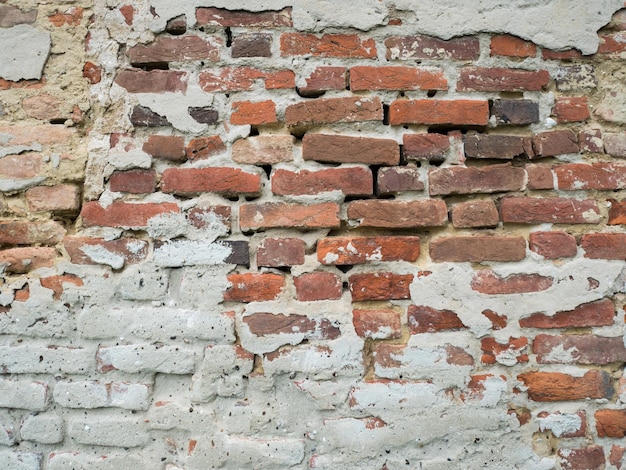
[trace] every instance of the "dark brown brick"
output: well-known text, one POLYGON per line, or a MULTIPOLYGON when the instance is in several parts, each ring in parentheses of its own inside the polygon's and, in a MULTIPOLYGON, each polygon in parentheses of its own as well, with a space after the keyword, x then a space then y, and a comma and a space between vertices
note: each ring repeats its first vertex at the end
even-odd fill
POLYGON ((526 156, 532 158, 534 154, 532 146, 532 141, 530 137, 507 135, 477 134, 469 134, 464 137, 464 143, 465 155, 470 158, 508 159, 510 160, 518 156, 526 156))
POLYGON ((391 167, 380 168, 378 172, 377 183, 377 194, 381 195, 392 194, 405 191, 424 191, 424 184, 421 180, 421 176, 418 168, 409 166, 391 167))
POLYGON ((539 121, 539 103, 528 100, 497 99, 493 101, 491 109, 491 115, 495 117, 497 124, 514 125, 528 125, 539 121))
POLYGON ((509 164, 500 164, 483 167, 456 167, 432 169, 429 173, 429 190, 431 195, 486 193, 517 191, 524 189, 526 172, 521 168, 514 167, 509 164))
POLYGON ((272 35, 261 33, 242 34, 233 39, 231 50, 231 54, 233 58, 252 57, 271 57, 271 51, 272 35))
POLYGON ((474 37, 462 37, 445 40, 423 35, 414 35, 410 36, 405 36, 391 37, 385 40, 385 45, 387 49, 386 56, 387 60, 400 59, 445 59, 468 60, 474 60, 478 58, 480 51, 480 44, 478 38, 474 37))
POLYGON ((425 134, 403 134, 403 143, 402 154, 407 159, 438 161, 444 160, 450 147, 450 139, 447 135, 432 133, 425 134))
POLYGON ((148 108, 138 105, 133 108, 130 118, 131 123, 136 126, 155 127, 169 126, 170 124, 168 120, 164 117, 154 112, 148 108))
POLYGON ((502 68, 466 67, 461 69, 457 83, 457 91, 515 92, 528 91, 540 91, 548 85, 550 78, 548 71, 544 70, 529 70, 502 68))
POLYGON ((292 26, 291 7, 276 11, 264 11, 254 12, 242 10, 236 10, 217 8, 205 8, 201 7, 196 9, 196 19, 199 26, 210 25, 230 27, 251 27, 270 28, 284 26, 292 26))
POLYGON ((313 160, 321 162, 338 163, 354 163, 392 165, 397 165, 400 160, 399 147, 395 140, 359 137, 307 133, 304 137, 303 142, 302 154, 304 160, 313 160))
POLYGON ((142 194, 154 192, 156 187, 156 172, 153 168, 152 170, 140 170, 118 171, 114 172, 109 178, 110 188, 111 191, 120 192, 126 192, 134 194, 142 194))
POLYGON ((189 107, 188 111, 191 117, 197 122, 205 124, 215 124, 219 121, 219 116, 218 111, 208 107, 189 107))
POLYGON ((564 154, 575 153, 579 153, 578 140, 576 135, 573 131, 567 130, 557 131, 545 132, 537 134, 533 137, 533 145, 536 155, 542 157, 550 157, 564 154))
POLYGON ((174 161, 186 161, 185 143, 183 137, 178 136, 154 135, 150 135, 143 146, 143 151, 156 158, 174 161))

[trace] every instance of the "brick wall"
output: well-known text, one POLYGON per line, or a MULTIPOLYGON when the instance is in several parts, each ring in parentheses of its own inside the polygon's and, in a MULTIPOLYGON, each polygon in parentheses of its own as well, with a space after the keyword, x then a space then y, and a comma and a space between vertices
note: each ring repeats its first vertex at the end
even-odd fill
POLYGON ((522 38, 486 28, 445 39, 422 33, 430 27, 416 11, 374 1, 371 18, 356 10, 354 25, 326 19, 326 3, 273 1, 229 11, 221 1, 169 5, 162 1, 4 1, 0 6, 0 176, 0 467, 10 469, 342 469, 455 468, 600 469, 626 466, 626 389, 624 331, 626 235, 626 105, 623 68, 626 57, 626 9, 607 16, 596 43, 558 51, 543 34, 522 38))

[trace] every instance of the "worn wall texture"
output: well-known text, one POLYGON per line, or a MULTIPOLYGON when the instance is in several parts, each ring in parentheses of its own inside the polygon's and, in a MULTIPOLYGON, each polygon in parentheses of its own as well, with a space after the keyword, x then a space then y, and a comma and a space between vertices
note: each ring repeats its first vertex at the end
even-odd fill
POLYGON ((626 12, 623 1, 299 0, 0 0, 0 468, 5 469, 377 469, 619 469, 626 466, 626 391, 624 329, 626 234, 626 12))

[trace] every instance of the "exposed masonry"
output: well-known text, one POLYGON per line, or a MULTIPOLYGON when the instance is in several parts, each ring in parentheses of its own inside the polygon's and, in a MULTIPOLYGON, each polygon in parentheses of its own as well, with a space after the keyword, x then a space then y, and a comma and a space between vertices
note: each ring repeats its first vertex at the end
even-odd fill
POLYGON ((363 0, 348 2, 269 0, 223 0, 106 2, 7 0, 0 8, 0 468, 33 470, 90 469, 400 469, 619 469, 625 466, 626 396, 624 321, 626 286, 626 154, 624 70, 626 55, 626 11, 622 0, 553 2, 363 0))

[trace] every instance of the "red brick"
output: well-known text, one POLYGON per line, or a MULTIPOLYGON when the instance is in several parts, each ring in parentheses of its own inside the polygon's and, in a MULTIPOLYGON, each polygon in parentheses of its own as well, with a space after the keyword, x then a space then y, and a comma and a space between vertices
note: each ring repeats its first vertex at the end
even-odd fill
POLYGON ((146 71, 134 69, 128 70, 120 70, 115 79, 115 83, 124 88, 130 93, 152 93, 179 92, 186 93, 188 77, 186 72, 170 70, 156 70, 146 71))
POLYGON ((481 270, 474 275, 471 285, 472 289, 483 294, 493 295, 526 293, 543 291, 549 289, 553 284, 553 278, 544 276, 537 274, 512 274, 506 277, 502 277, 496 274, 491 270, 481 270))
POLYGON ((190 140, 185 149, 185 154, 190 161, 195 161, 209 158, 209 157, 220 153, 226 149, 226 147, 220 136, 216 136, 202 137, 190 140))
POLYGON ((126 238, 122 238, 114 240, 107 240, 100 238, 78 237, 67 237, 62 241, 65 249, 69 255, 72 263, 83 265, 95 265, 102 264, 111 265, 113 259, 118 264, 112 267, 119 269, 125 264, 135 264, 145 260, 148 255, 148 243, 144 240, 126 238))
POLYGON ((351 68, 349 73, 350 87, 351 91, 376 90, 447 90, 448 86, 442 69, 430 67, 374 66, 357 66, 351 68))
POLYGON ((492 324, 492 328, 495 332, 495 330, 500 330, 507 327, 508 322, 508 317, 505 315, 500 315, 493 311, 488 309, 481 312, 492 324))
POLYGON ((445 40, 423 35, 391 37, 385 40, 385 45, 387 49, 386 56, 387 60, 398 59, 440 59, 473 60, 478 59, 480 52, 480 44, 478 38, 474 37, 462 37, 445 40))
POLYGON ((61 275, 56 275, 52 276, 44 277, 40 279, 40 283, 42 287, 52 290, 54 292, 53 296, 54 300, 60 300, 61 297, 65 289, 65 284, 72 284, 77 287, 83 286, 83 282, 81 278, 73 274, 63 274, 61 275))
POLYGON ((558 189, 567 190, 586 190, 590 189, 605 190, 626 189, 626 165, 614 163, 594 163, 590 164, 582 163, 572 163, 568 164, 554 165, 553 169, 557 177, 558 185, 558 189))
POLYGON ((402 333, 401 328, 401 322, 400 315, 395 311, 391 309, 355 309, 353 312, 353 325, 358 336, 363 338, 376 339, 395 339, 400 338, 402 333))
POLYGON ((608 225, 626 225, 626 201, 619 201, 612 199, 608 199, 609 207, 609 216, 608 225))
POLYGON ((609 459, 609 463, 614 466, 619 470, 621 470, 622 466, 624 462, 623 458, 626 453, 626 447, 624 447, 613 444, 611 448, 609 459))
POLYGON ((562 51, 555 51, 547 49, 542 49, 542 58, 545 60, 561 60, 582 59, 583 57, 582 53, 575 49, 570 49, 562 51))
POLYGON ((562 311, 558 312, 553 315, 548 315, 541 313, 535 313, 525 318, 521 318, 519 321, 520 326, 524 328, 577 328, 582 327, 605 326, 613 325, 615 318, 614 306, 609 299, 604 299, 599 301, 583 304, 570 311, 562 311))
POLYGON ((441 331, 457 330, 467 328, 455 313, 449 310, 440 310, 425 306, 409 305, 407 312, 407 320, 409 329, 411 334, 430 333, 441 331))
POLYGON ((426 99, 422 100, 396 100, 390 104, 389 119, 390 125, 411 124, 444 125, 472 125, 485 126, 489 118, 489 109, 488 102, 484 100, 443 100, 426 99))
POLYGON ((270 301, 276 299, 281 293, 285 286, 285 278, 281 275, 270 273, 264 273, 260 274, 254 273, 232 273, 227 276, 227 280, 231 285, 224 294, 224 301, 241 302, 245 302, 270 301))
POLYGON ((533 353, 537 355, 537 363, 542 364, 595 364, 602 365, 626 361, 626 350, 622 337, 602 337, 591 335, 574 335, 554 336, 541 334, 536 336, 533 345, 533 353))
POLYGON ((376 58, 376 46, 373 39, 366 39, 357 35, 339 34, 328 34, 318 37, 312 34, 296 33, 285 33, 281 35, 280 44, 281 56, 285 57, 290 56, 307 56, 333 58, 368 58, 372 59, 376 58))
POLYGON ((147 45, 139 44, 130 48, 128 52, 131 65, 140 67, 148 65, 175 62, 196 61, 205 60, 214 62, 219 60, 220 56, 218 47, 197 36, 177 36, 173 37, 165 36, 160 36, 153 42, 147 45))
POLYGON ((621 31, 613 33, 605 34, 600 35, 600 43, 598 47, 597 54, 614 55, 620 56, 622 53, 626 52, 626 32, 621 31))
POLYGON ((61 112, 62 101, 58 98, 45 93, 42 93, 22 99, 22 108, 27 116, 44 121, 49 121, 63 119, 67 117, 67 115, 61 112))
POLYGON ((597 433, 599 437, 622 438, 626 437, 626 409, 604 409, 596 411, 595 415, 597 433))
POLYGON ((444 160, 450 148, 450 139, 447 135, 432 133, 426 134, 403 134, 403 144, 402 153, 405 158, 411 160, 420 160, 437 161, 444 160))
POLYGON ((525 167, 528 179, 527 185, 528 189, 554 189, 554 177, 551 165, 541 164, 530 164, 525 167))
POLYGON ((505 56, 517 58, 535 57, 537 52, 537 46, 533 43, 514 36, 504 34, 502 35, 496 35, 491 38, 490 49, 490 56, 505 56))
POLYGON ((494 99, 491 109, 491 113, 498 125, 525 125, 535 123, 539 121, 539 104, 530 100, 504 99, 494 99))
POLYGON ((189 114, 196 122, 209 125, 216 124, 219 120, 219 114, 217 110, 204 106, 206 107, 189 107, 188 110, 189 114))
POLYGON ((241 230, 246 231, 273 228, 287 228, 314 229, 339 227, 340 223, 339 216, 339 206, 335 203, 324 203, 309 205, 278 203, 260 203, 258 204, 245 204, 240 207, 239 218, 241 230))
POLYGON ((27 245, 36 244, 53 245, 62 240, 66 232, 62 225, 56 221, 33 222, 22 220, 16 220, 12 221, 0 221, 0 245, 27 245))
POLYGON ((500 343, 494 337, 481 338, 481 349, 483 352, 481 359, 482 364, 494 364, 497 362, 509 366, 515 363, 524 363, 528 362, 528 355, 522 352, 528 347, 528 341, 526 337, 516 338, 510 337, 506 343, 500 343))
POLYGON ((79 26, 81 22, 83 15, 83 8, 79 7, 71 7, 62 13, 57 10, 52 14, 48 16, 48 20, 56 27, 61 27, 65 25, 70 26, 79 26))
POLYGON ((561 131, 557 131, 545 132, 537 134, 533 137, 533 145, 536 156, 549 157, 565 154, 574 153, 579 153, 578 140, 576 134, 570 130, 565 130, 561 131))
POLYGON ((605 459, 603 447, 598 445, 583 448, 571 449, 559 449, 558 454, 560 466, 561 470, 601 470, 605 468, 605 459))
POLYGON ((601 219, 599 207, 594 199, 579 200, 566 198, 541 198, 519 197, 508 197, 501 200, 500 207, 501 218, 504 223, 513 223, 536 224, 544 223, 575 224, 598 223, 601 219))
POLYGON ((162 175, 161 186, 162 191, 166 193, 183 194, 189 194, 205 192, 209 192, 229 195, 246 194, 258 194, 261 189, 261 180, 260 175, 245 172, 238 168, 222 167, 209 167, 205 168, 170 168, 165 170, 162 175))
POLYGON ((140 170, 118 171, 114 172, 109 178, 110 190, 116 192, 126 192, 134 194, 143 194, 155 192, 156 187, 156 171, 152 169, 153 170, 140 170))
POLYGON ((272 173, 271 182, 272 193, 282 195, 311 195, 334 191, 340 191, 343 195, 360 196, 372 195, 373 191, 373 177, 370 169, 362 167, 354 167, 350 168, 331 168, 314 171, 302 170, 295 172, 278 168, 272 173))
POLYGON ((571 235, 565 232, 549 231, 544 232, 532 232, 529 237, 529 245, 530 249, 547 259, 567 258, 576 256, 577 252, 577 248, 576 239, 571 235))
POLYGON ((189 223, 193 226, 200 229, 210 227, 216 225, 223 226, 229 233, 231 226, 231 206, 221 206, 200 207, 195 207, 190 210, 187 215, 189 223))
POLYGON ((581 410, 576 413, 562 413, 558 412, 550 413, 545 411, 537 413, 537 421, 539 421, 539 431, 549 431, 559 438, 564 438, 585 437, 587 426, 587 419, 586 412, 581 410), (561 427, 560 422, 573 423, 574 419, 581 421, 578 429, 566 432, 567 427, 561 427))
POLYGON ((539 402, 570 401, 575 400, 583 400, 587 398, 595 399, 610 398, 614 394, 612 379, 608 373, 600 370, 590 370, 580 377, 577 377, 562 373, 552 372, 529 372, 519 375, 518 379, 526 385, 528 396, 531 400, 539 402))
POLYGON ((534 154, 531 137, 527 137, 510 135, 472 134, 468 134, 463 138, 465 155, 470 158, 506 159, 511 160, 516 157, 521 156, 526 156, 532 158, 534 154))
POLYGON ((243 125, 247 124, 252 125, 259 125, 277 123, 276 108, 275 104, 272 100, 260 101, 262 102, 242 101, 233 102, 230 120, 231 124, 243 125))
POLYGON ((397 165, 400 161, 400 155, 398 143, 391 139, 384 139, 308 133, 303 138, 302 156, 304 160, 312 160, 327 163, 354 163, 392 165, 397 165))
POLYGON ((411 166, 401 166, 399 167, 383 167, 378 170, 377 181, 377 195, 392 194, 407 191, 423 191, 425 188, 419 168, 411 166))
POLYGON ((516 191, 523 190, 525 183, 525 172, 523 168, 514 167, 507 163, 482 167, 457 167, 435 168, 429 171, 429 187, 430 195, 439 195, 485 193, 516 191))
POLYGON ((272 55, 271 49, 272 39, 272 35, 261 33, 250 33, 239 35, 233 39, 231 47, 231 55, 233 58, 252 57, 271 57, 272 55))
POLYGON ((306 85, 298 90, 304 95, 311 94, 332 90, 344 90, 347 86, 347 69, 344 67, 322 66, 317 68, 305 79, 306 85))
POLYGON ((101 206, 99 202, 93 201, 85 202, 81 212, 82 224, 87 227, 94 226, 123 227, 146 227, 150 218, 171 213, 179 213, 178 205, 174 203, 137 203, 115 202, 105 207, 101 206))
POLYGON ((372 261, 417 261, 420 251, 419 237, 409 236, 379 236, 375 237, 331 237, 318 240, 317 247, 317 258, 320 263, 328 265, 349 265, 360 264, 372 261))
POLYGON ((25 196, 31 211, 75 212, 79 210, 80 206, 80 190, 77 186, 69 184, 62 184, 53 186, 40 186, 28 189, 25 193, 25 196))
POLYGON ((127 25, 130 26, 133 24, 134 16, 134 10, 132 5, 124 5, 119 7, 119 10, 122 14, 127 25))
POLYGON ((291 335, 293 334, 302 335, 306 338, 323 339, 336 339, 341 333, 338 327, 334 326, 328 319, 313 320, 305 315, 291 314, 290 315, 266 313, 254 313, 243 318, 243 322, 247 325, 252 334, 260 337, 278 334, 284 334, 291 335))
POLYGON ((619 260, 626 260, 626 233, 588 233, 583 235, 581 243, 581 247, 585 250, 585 258, 619 260))
POLYGON ((154 135, 150 135, 143 146, 143 151, 156 158, 174 161, 186 161, 185 143, 183 137, 178 136, 154 135))
POLYGON ((10 81, 0 78, 0 90, 17 89, 39 89, 43 87, 44 83, 40 80, 30 80, 10 81))
POLYGON ((297 238, 267 238, 262 241, 257 250, 257 266, 263 266, 272 267, 291 266, 304 264, 305 251, 306 245, 304 240, 297 238))
POLYGON ((303 274, 294 278, 294 283, 296 290, 296 296, 297 300, 303 302, 325 300, 337 300, 341 298, 343 285, 340 279, 335 274, 327 272, 314 272, 303 274))
POLYGON ((582 96, 578 97, 559 97, 556 101, 552 113, 557 118, 557 122, 561 123, 576 122, 581 122, 590 118, 590 114, 586 96, 582 96))
POLYGON ((294 138, 290 135, 261 135, 235 141, 232 147, 232 158, 234 162, 257 165, 266 165, 289 161, 293 161, 293 154, 294 138))
POLYGON ((451 209, 451 217, 454 228, 470 228, 493 227, 498 225, 499 221, 499 216, 498 211, 494 202, 490 200, 472 200, 453 205, 451 209))
POLYGON ((499 68, 465 67, 460 70, 459 77, 457 83, 457 91, 510 92, 535 91, 540 91, 548 85, 550 78, 548 71, 544 70, 531 71, 519 69, 499 68))
POLYGON ((459 236, 453 237, 436 238, 430 242, 430 256, 433 261, 438 262, 464 262, 468 261, 472 262, 493 261, 518 261, 524 259, 526 254, 526 241, 521 237, 493 236, 459 236))
POLYGON ((285 26, 289 27, 293 25, 291 15, 291 7, 275 11, 263 11, 253 12, 242 10, 236 10, 217 8, 209 8, 201 7, 196 9, 196 18, 198 26, 212 25, 230 27, 248 27, 271 28, 285 26))
POLYGON ((271 72, 265 72, 265 88, 269 90, 278 89, 295 89, 295 73, 291 70, 279 70, 271 72))
POLYGON ((295 88, 295 75, 291 70, 276 71, 268 72, 249 67, 226 67, 213 70, 205 70, 200 73, 198 78, 199 84, 203 91, 208 93, 219 92, 245 91, 253 89, 257 80, 263 80, 266 89, 270 89, 291 88, 295 88))
POLYGON ((386 200, 369 200, 353 201, 348 204, 347 213, 348 219, 361 227, 400 228, 411 228, 445 226, 448 220, 448 214, 447 207, 444 201, 435 199, 427 199, 425 200, 404 201, 386 200))
POLYGON ((380 272, 376 273, 366 273, 354 274, 350 276, 348 281, 350 291, 352 295, 352 301, 397 300, 410 299, 410 293, 409 288, 413 278, 413 274, 399 274, 388 272, 380 272))
POLYGON ((310 101, 303 101, 288 106, 285 110, 285 122, 290 126, 306 124, 320 124, 340 122, 383 121, 383 110, 380 98, 376 97, 345 97, 341 98, 318 99, 310 101))
POLYGON ((13 248, 0 251, 0 265, 7 265, 4 269, 4 273, 21 274, 43 267, 49 267, 53 266, 57 255, 56 249, 51 247, 25 247, 21 248, 13 248))
POLYGON ((42 158, 42 154, 32 153, 23 153, 19 155, 8 155, 0 159, 0 175, 9 179, 27 179, 37 176, 41 170, 42 158))

